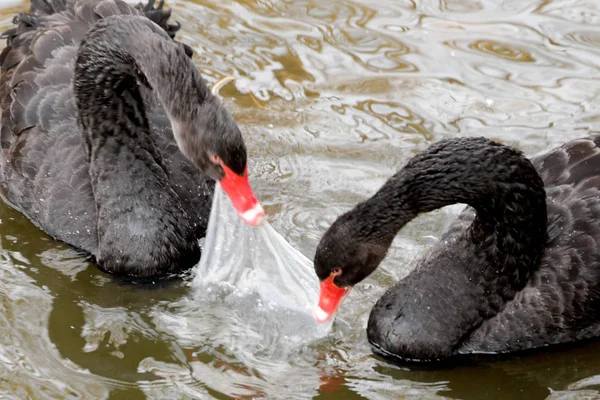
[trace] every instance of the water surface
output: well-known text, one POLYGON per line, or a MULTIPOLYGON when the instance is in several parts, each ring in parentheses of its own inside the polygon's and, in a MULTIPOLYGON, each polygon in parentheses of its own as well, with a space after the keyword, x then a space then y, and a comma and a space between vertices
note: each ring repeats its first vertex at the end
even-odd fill
MULTIPOLYGON (((210 85, 226 75, 238 78, 219 91, 242 128, 249 149, 251 181, 274 229, 310 259, 321 235, 335 217, 369 196, 417 151, 444 137, 484 135, 518 147, 530 155, 599 130, 600 3, 588 0, 417 0, 171 0, 175 19, 183 23, 180 38, 196 50, 195 60, 210 85)), ((400 233, 381 268, 352 292, 326 336, 301 340, 290 332, 285 318, 269 319, 269 313, 244 315, 243 307, 226 310, 213 306, 223 293, 214 293, 214 300, 196 301, 192 278, 163 286, 124 285, 104 275, 65 245, 53 242, 13 209, 0 206, 0 398, 108 398, 113 399, 214 398, 457 399, 567 399, 600 397, 600 344, 592 343, 570 349, 432 371, 412 370, 391 366, 371 354, 364 330, 370 308, 385 289, 411 270, 413 260, 439 238, 461 207, 450 207, 418 218, 400 233)), ((0 12, 0 26, 7 27, 19 7, 0 12)), ((260 307, 260 298, 246 301, 245 307, 260 307)))

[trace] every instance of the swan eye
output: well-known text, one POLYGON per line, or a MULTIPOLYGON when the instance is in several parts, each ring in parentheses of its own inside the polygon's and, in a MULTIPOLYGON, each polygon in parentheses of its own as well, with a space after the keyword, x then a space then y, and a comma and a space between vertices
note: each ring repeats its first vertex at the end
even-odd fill
POLYGON ((221 161, 220 157, 216 155, 212 155, 210 158, 213 163, 219 165, 221 164, 221 161))
POLYGON ((341 275, 342 271, 341 268, 337 267, 333 269, 331 273, 332 276, 337 276, 341 275))

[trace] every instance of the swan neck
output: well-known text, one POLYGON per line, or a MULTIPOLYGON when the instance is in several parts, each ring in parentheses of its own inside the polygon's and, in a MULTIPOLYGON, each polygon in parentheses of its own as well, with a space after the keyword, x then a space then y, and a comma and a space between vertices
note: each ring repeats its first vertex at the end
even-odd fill
POLYGON ((377 229, 389 243, 399 230, 417 215, 457 203, 467 204, 476 210, 476 218, 464 234, 473 252, 482 255, 487 261, 488 271, 472 271, 478 274, 495 274, 510 275, 514 287, 522 287, 538 264, 545 247, 547 219, 546 198, 543 182, 532 164, 517 150, 482 139, 474 142, 463 142, 464 148, 459 145, 446 147, 439 146, 417 156, 383 186, 377 194, 365 204, 372 215, 380 215, 370 219, 382 223, 377 229))
POLYGON ((159 27, 144 17, 132 17, 126 18, 110 17, 99 21, 86 37, 79 49, 75 71, 75 91, 80 121, 84 129, 96 128, 106 121, 114 121, 118 124, 132 125, 127 128, 144 131, 148 129, 148 125, 144 99, 147 103, 153 96, 143 94, 153 92, 160 102, 174 126, 180 125, 185 121, 193 121, 198 109, 211 95, 199 72, 185 52, 183 45, 174 41, 159 27))
POLYGON ((159 274, 166 271, 176 271, 179 265, 195 262, 200 254, 195 240, 197 227, 190 222, 180 198, 172 188, 167 158, 159 147, 166 143, 169 125, 164 119, 165 112, 170 117, 191 120, 193 106, 184 104, 202 102, 205 86, 181 45, 171 40, 165 32, 145 17, 115 16, 100 20, 90 31, 80 46, 75 66, 74 87, 78 118, 89 166, 90 180, 98 217, 98 262, 112 272, 126 273, 128 269, 144 268, 145 273, 159 274))

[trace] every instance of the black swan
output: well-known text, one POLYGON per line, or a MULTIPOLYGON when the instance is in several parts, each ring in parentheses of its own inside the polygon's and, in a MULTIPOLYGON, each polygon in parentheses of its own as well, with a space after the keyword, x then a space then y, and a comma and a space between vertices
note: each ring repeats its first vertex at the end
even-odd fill
POLYGON ((164 9, 162 0, 156 8, 153 1, 134 7, 119 0, 32 0, 30 12, 15 16, 16 27, 6 32, 7 46, 0 56, 0 146, 0 182, 3 199, 51 236, 84 251, 104 270, 115 275, 142 277, 157 277, 177 273, 196 264, 200 257, 199 240, 206 231, 215 180, 219 181, 243 219, 251 225, 260 224, 264 213, 248 182, 246 149, 240 130, 219 99, 212 95, 191 59, 192 49, 172 39, 180 25, 168 24, 170 10, 164 9))
POLYGON ((422 362, 446 360, 454 356, 482 353, 509 353, 595 337, 600 334, 600 135, 569 142, 530 161, 519 151, 484 138, 459 138, 440 141, 414 157, 372 197, 338 218, 325 233, 318 246, 314 260, 315 270, 321 282, 320 302, 315 309, 315 318, 321 322, 331 317, 349 289, 372 273, 380 264, 397 232, 420 213, 427 212, 455 203, 463 203, 469 205, 429 253, 417 263, 416 268, 381 297, 372 310, 368 321, 367 336, 375 352, 401 362, 422 362))

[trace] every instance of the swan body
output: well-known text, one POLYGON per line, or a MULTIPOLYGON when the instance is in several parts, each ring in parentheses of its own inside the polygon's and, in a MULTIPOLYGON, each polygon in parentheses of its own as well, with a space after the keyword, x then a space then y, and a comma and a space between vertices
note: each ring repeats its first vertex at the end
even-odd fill
POLYGON ((4 199, 55 239, 66 242, 90 255, 102 269, 113 274, 144 277, 162 276, 184 270, 196 264, 200 256, 198 241, 206 231, 215 180, 235 185, 228 193, 241 214, 249 209, 257 215, 262 211, 247 182, 246 149, 239 129, 220 101, 211 94, 191 60, 192 49, 172 39, 179 26, 167 23, 171 12, 151 1, 145 6, 133 7, 119 0, 31 0, 31 12, 15 17, 16 27, 6 32, 7 46, 0 56, 0 147, 0 185, 4 199))
POLYGON ((369 316, 367 335, 376 352, 399 361, 426 362, 444 360, 457 355, 484 353, 508 353, 597 337, 600 333, 600 135, 573 141, 529 161, 519 151, 483 138, 459 138, 440 141, 413 158, 372 197, 338 218, 323 236, 315 256, 315 270, 321 281, 321 298, 315 314, 320 321, 331 316, 348 290, 375 270, 384 257, 396 233, 415 216, 456 202, 469 205, 439 241, 417 264, 413 271, 389 290, 377 301, 369 316))

